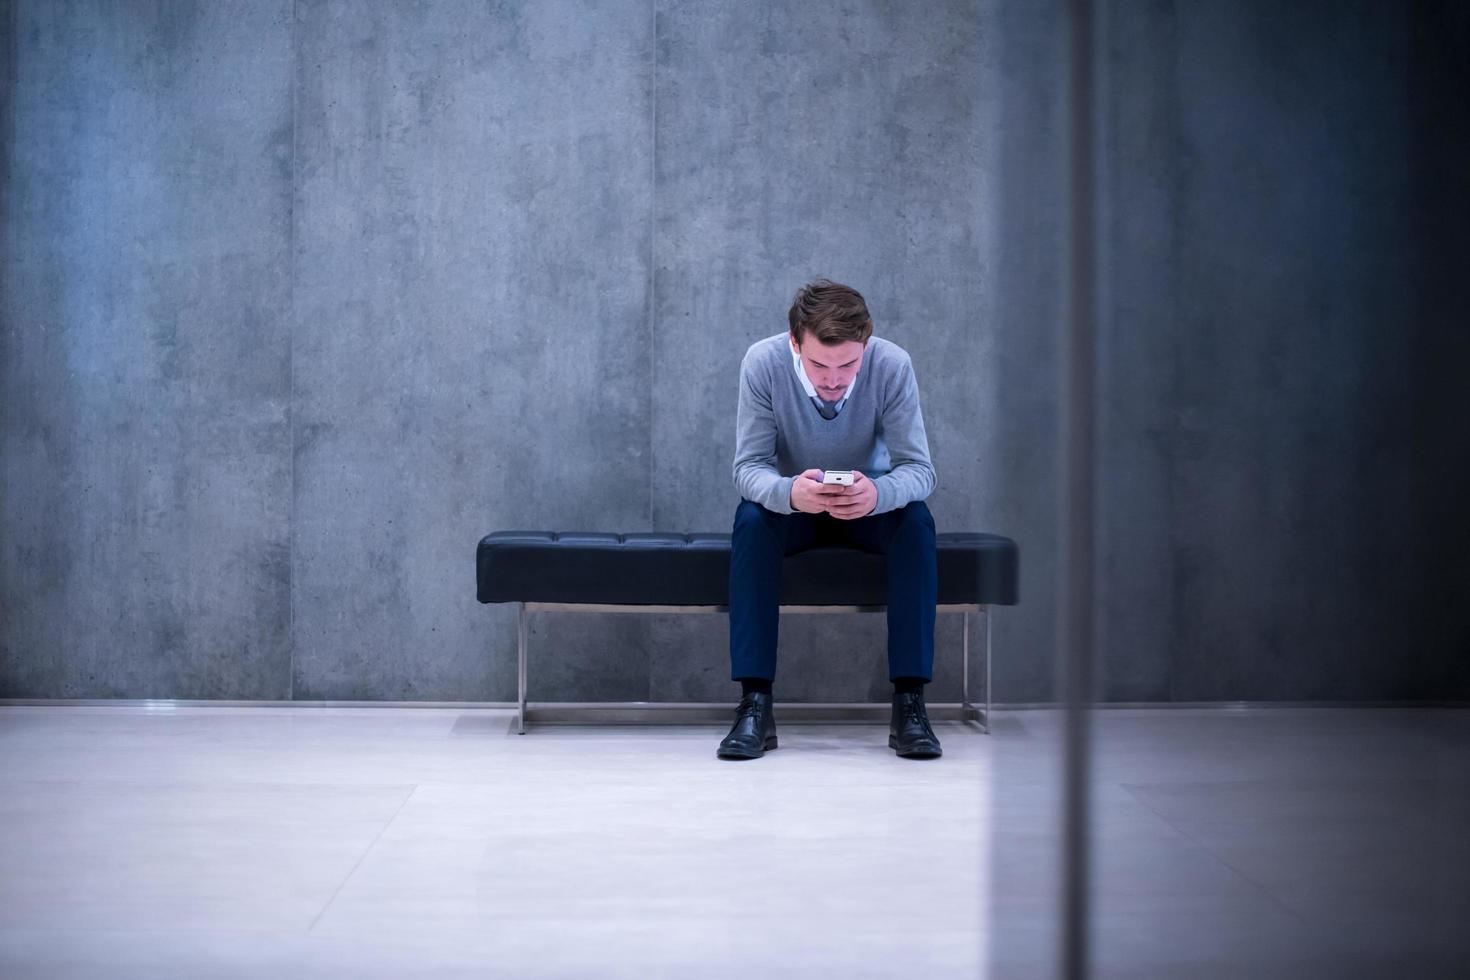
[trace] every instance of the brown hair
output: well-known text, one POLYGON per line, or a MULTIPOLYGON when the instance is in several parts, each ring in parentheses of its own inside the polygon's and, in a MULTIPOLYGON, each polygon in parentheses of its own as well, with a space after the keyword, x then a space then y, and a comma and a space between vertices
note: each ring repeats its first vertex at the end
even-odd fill
POLYGON ((872 321, 862 296, 853 288, 823 279, 819 279, 801 288, 796 295, 788 315, 790 331, 799 346, 808 333, 824 344, 833 345, 854 340, 865 344, 872 334, 872 321))

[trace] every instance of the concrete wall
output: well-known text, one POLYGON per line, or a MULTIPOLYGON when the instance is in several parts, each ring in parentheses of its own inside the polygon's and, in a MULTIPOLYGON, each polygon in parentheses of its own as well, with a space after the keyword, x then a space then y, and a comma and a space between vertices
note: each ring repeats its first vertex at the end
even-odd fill
POLYGON ((1253 3, 1115 5, 1110 24, 1109 172, 1111 321, 1104 345, 1102 498, 1108 695, 1127 700, 1464 698, 1470 691, 1470 617, 1448 605, 1470 580, 1465 558, 1424 550, 1443 540, 1470 540, 1466 509, 1453 501, 1470 486, 1470 454, 1453 415, 1417 411, 1416 398, 1450 399, 1470 372, 1463 287, 1427 286, 1418 270, 1428 261, 1470 272, 1464 227, 1416 225, 1416 196, 1436 212, 1467 200, 1464 146, 1470 127, 1463 100, 1470 17, 1452 5, 1253 3), (1444 68, 1433 80, 1413 78, 1425 62, 1444 68), (1429 468, 1432 490, 1417 489, 1429 468))
MULTIPOLYGON (((747 343, 780 330, 794 288, 817 274, 852 282, 866 294, 881 332, 913 353, 940 483, 930 503, 942 527, 999 530, 1022 542, 1024 604, 996 615, 996 698, 1015 702, 1051 696, 1061 178, 1060 10, 999 0, 926 4, 587 2, 389 4, 285 0, 276 4, 12 3, 6 8, 0 393, 0 696, 482 700, 514 695, 514 615, 473 601, 473 545, 493 528, 726 530, 736 502, 729 476, 736 367, 747 343)), ((1110 19, 1107 160, 1109 315, 1103 341, 1100 490, 1107 694, 1116 699, 1466 697, 1467 616, 1447 604, 1463 561, 1442 545, 1469 467, 1438 398, 1470 361, 1454 329, 1462 234, 1424 201, 1465 200, 1463 178, 1439 154, 1465 137, 1453 9, 1153 3, 1117 5, 1110 19)), ((532 698, 702 700, 729 697, 723 618, 562 616, 535 622, 532 698)), ((882 618, 798 617, 783 625, 782 697, 831 700, 885 696, 882 618)), ((956 623, 942 623, 934 698, 957 690, 956 623)))
POLYGON ((5 39, 3 315, 0 348, 0 691, 6 696, 283 697, 288 691, 293 644, 292 507, 293 49, 289 2, 181 5, 37 3, 9 4, 5 39))
POLYGON ((1147 8, 1118 4, 1112 23, 1109 172, 1111 321, 1104 348, 1102 493, 1108 692, 1119 699, 1400 698, 1426 695, 1401 654, 1418 640, 1406 611, 1416 586, 1411 550, 1412 354, 1407 143, 1408 15, 1384 5, 1160 4, 1147 8))

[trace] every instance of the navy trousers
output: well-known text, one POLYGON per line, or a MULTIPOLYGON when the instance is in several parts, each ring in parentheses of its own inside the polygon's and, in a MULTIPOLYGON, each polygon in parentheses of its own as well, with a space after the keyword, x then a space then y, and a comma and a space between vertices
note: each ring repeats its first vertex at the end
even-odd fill
POLYGON ((730 584, 731 679, 754 678, 774 679, 777 659, 778 611, 783 557, 818 546, 846 546, 886 556, 889 679, 904 677, 931 679, 937 599, 937 559, 934 521, 926 505, 919 501, 886 513, 853 520, 840 520, 827 514, 778 514, 746 499, 736 511, 732 540, 730 584))

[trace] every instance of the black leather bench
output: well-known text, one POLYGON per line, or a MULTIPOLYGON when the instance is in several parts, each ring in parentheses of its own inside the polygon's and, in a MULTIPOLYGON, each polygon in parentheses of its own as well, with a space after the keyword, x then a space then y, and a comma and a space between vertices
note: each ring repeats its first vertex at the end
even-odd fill
MULTIPOLYGON (((527 615, 539 612, 727 613, 730 535, 707 533, 561 533, 537 531, 501 531, 484 536, 477 549, 477 598, 482 603, 518 603, 518 730, 524 734, 527 717, 527 615)), ((990 708, 990 607, 1017 603, 1019 548, 1012 539, 992 534, 951 532, 938 534, 938 611, 964 615, 961 717, 978 722, 988 733, 990 708), (985 705, 983 710, 969 701, 969 631, 972 612, 985 612, 985 705)), ((781 612, 871 612, 885 609, 884 558, 851 549, 816 548, 785 559, 781 595, 781 612)))

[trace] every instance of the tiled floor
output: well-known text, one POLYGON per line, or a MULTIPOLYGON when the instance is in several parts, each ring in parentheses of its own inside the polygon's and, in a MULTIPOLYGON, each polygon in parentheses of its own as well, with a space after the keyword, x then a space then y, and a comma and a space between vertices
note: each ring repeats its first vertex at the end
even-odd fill
MULTIPOLYGON (((118 707, 0 707, 0 977, 949 977, 1050 975, 1056 880, 1057 715, 1040 711, 1002 713, 990 738, 956 724, 939 725, 947 755, 932 764, 896 760, 880 726, 783 725, 781 749, 754 763, 719 763, 712 754, 723 727, 559 727, 512 735, 509 711, 445 709, 139 708, 118 707)), ((1470 710, 1166 710, 1098 712, 1096 975, 1123 977, 1451 977, 1470 957, 1470 710)))
MULTIPOLYGON (((1093 842, 1096 877, 1093 929, 1097 975, 1112 977, 1369 978, 1470 977, 1470 711, 1364 709, 1159 709, 1097 712, 1093 842)), ((992 776, 991 909, 993 976, 1031 977, 1053 943, 1057 715, 1018 712, 999 720, 992 776)))

